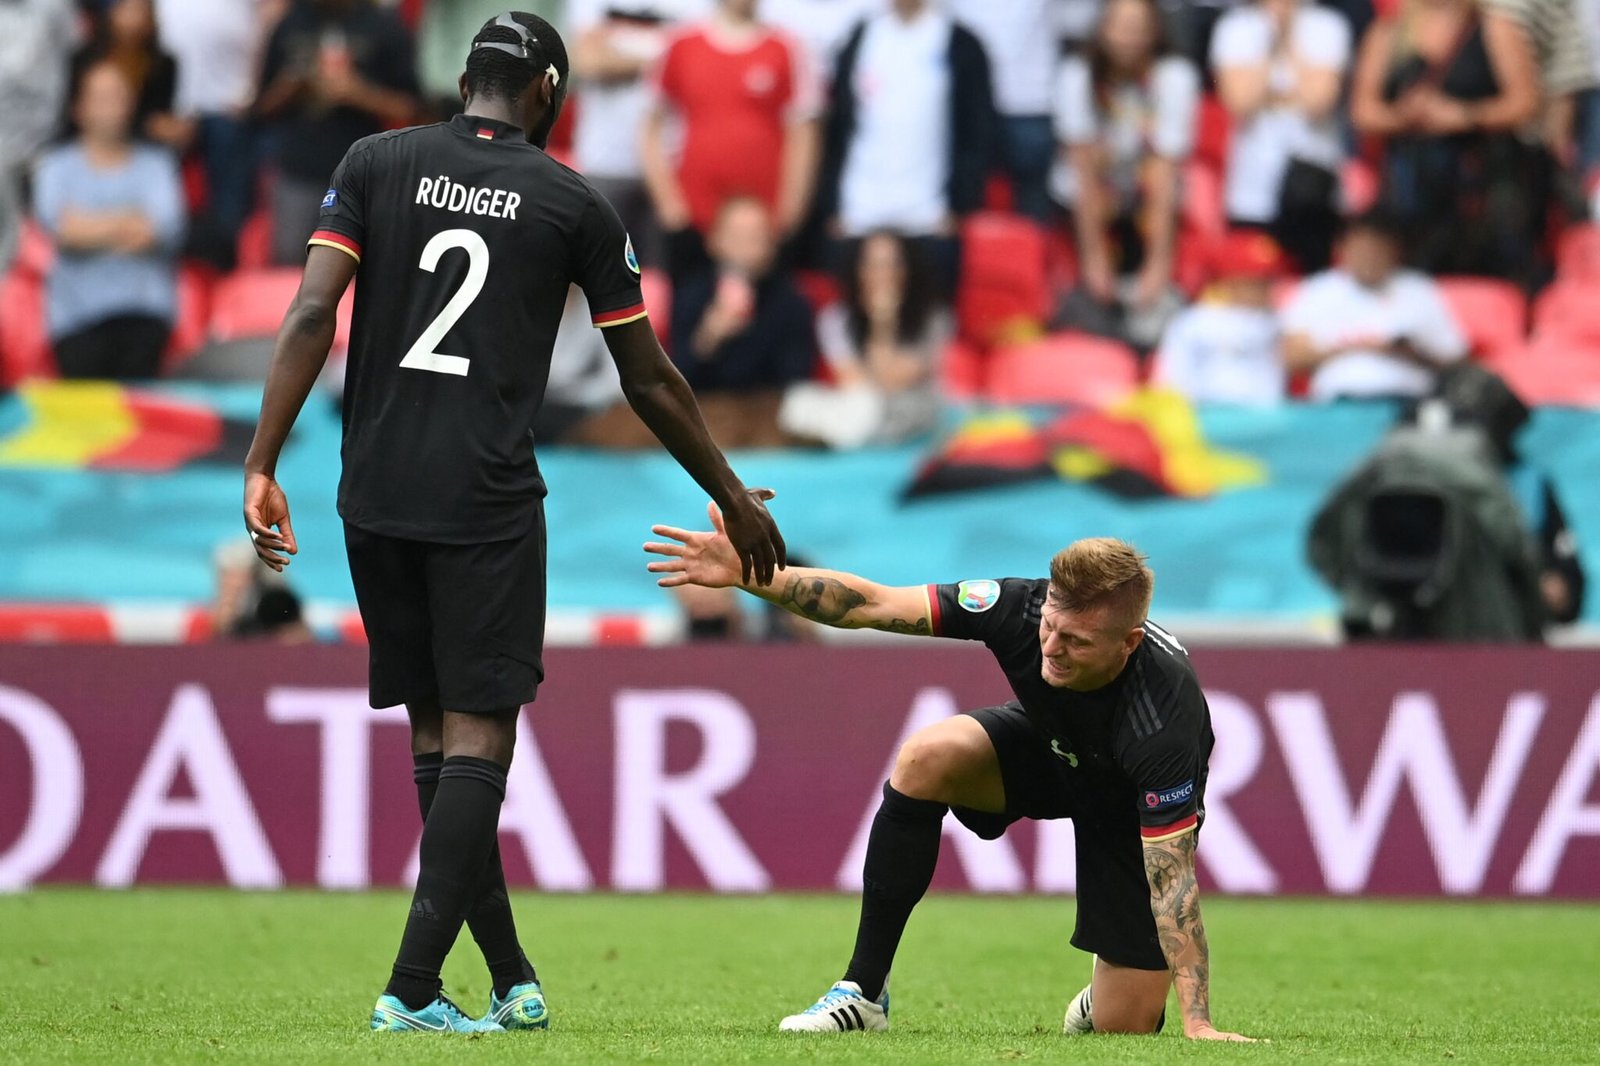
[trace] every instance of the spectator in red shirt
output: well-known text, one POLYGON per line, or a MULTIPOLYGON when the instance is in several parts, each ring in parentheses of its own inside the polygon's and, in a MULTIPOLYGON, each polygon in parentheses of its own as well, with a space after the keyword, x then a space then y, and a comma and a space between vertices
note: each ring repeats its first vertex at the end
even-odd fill
POLYGON ((655 98, 643 132, 641 147, 646 184, 667 239, 668 268, 676 280, 707 265, 703 240, 723 203, 733 198, 752 197, 767 205, 784 237, 792 235, 802 223, 810 201, 818 159, 820 91, 808 57, 789 37, 755 20, 756 0, 721 0, 712 18, 675 36, 654 75, 655 98), (665 144, 666 121, 674 112, 682 122, 682 153, 670 161, 665 144))

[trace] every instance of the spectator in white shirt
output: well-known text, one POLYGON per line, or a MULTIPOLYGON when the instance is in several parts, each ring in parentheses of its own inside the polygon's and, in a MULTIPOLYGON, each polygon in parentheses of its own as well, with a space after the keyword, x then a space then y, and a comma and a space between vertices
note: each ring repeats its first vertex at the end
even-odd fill
POLYGON ((1287 376, 1279 356, 1279 325, 1272 307, 1272 284, 1287 270, 1284 256, 1271 237, 1257 231, 1239 230, 1217 244, 1208 273, 1213 279, 1201 300, 1175 317, 1169 326, 1155 358, 1151 380, 1180 392, 1194 402, 1271 407, 1283 401, 1287 376))
POLYGON ((1225 187, 1226 210, 1232 223, 1267 227, 1303 272, 1325 267, 1338 224, 1337 173, 1344 156, 1337 110, 1351 51, 1351 32, 1343 16, 1306 0, 1259 0, 1229 11, 1220 21, 1211 42, 1211 63, 1221 101, 1233 120, 1225 187))
POLYGON ((995 106, 1000 116, 997 159, 1011 180, 1015 210, 1043 224, 1050 219, 1049 180, 1055 145, 1051 126, 1052 94, 1059 49, 1059 0, 946 0, 946 6, 953 16, 977 35, 991 59, 995 106))
POLYGON ((784 31, 806 48, 814 67, 820 70, 824 79, 831 78, 840 51, 855 28, 864 20, 887 10, 890 0, 761 0, 760 16, 766 22, 784 31))
POLYGON ((927 0, 894 0, 890 10, 859 25, 840 53, 826 125, 822 173, 818 184, 819 212, 834 235, 853 241, 879 229, 892 229, 923 242, 946 292, 953 289, 959 253, 956 238, 959 217, 980 207, 993 156, 994 110, 989 59, 977 37, 927 0))
POLYGON ((574 166, 613 204, 632 238, 638 259, 646 266, 657 267, 663 263, 660 231, 644 180, 639 141, 651 101, 647 76, 665 53, 673 30, 680 24, 710 16, 712 0, 570 0, 571 31, 576 41, 571 57, 578 102, 572 144, 574 166))
POLYGON ((1373 210, 1351 221, 1340 244, 1339 266, 1306 280, 1282 311, 1283 361, 1290 371, 1311 372, 1310 395, 1313 400, 1423 396, 1433 388, 1438 368, 1466 357, 1468 345, 1435 283, 1426 275, 1400 267, 1402 244, 1401 229, 1388 214, 1373 210))
POLYGON ((204 214, 194 220, 190 241, 191 251, 227 270, 233 265, 236 239, 253 206, 259 159, 256 137, 246 113, 254 94, 254 75, 268 29, 268 5, 256 0, 155 0, 161 43, 177 61, 176 114, 195 123, 196 147, 205 172, 207 196, 204 214))
POLYGON ((1072 215, 1081 266, 1084 295, 1122 319, 1129 340, 1143 348, 1154 344, 1178 299, 1172 289, 1181 166, 1193 149, 1200 87, 1198 74, 1186 60, 1166 52, 1160 13, 1153 0, 1110 0, 1086 55, 1066 60, 1059 75, 1054 118, 1056 135, 1063 149, 1052 179, 1055 194, 1072 215))

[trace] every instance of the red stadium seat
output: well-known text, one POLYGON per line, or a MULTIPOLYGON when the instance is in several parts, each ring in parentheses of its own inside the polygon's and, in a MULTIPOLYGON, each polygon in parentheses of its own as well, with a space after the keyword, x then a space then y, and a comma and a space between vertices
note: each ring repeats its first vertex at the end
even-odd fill
POLYGON ((271 265, 272 219, 270 212, 263 208, 250 215, 241 228, 237 241, 236 253, 238 269, 253 271, 267 268, 271 265))
POLYGON ((54 375, 54 367, 46 325, 44 283, 41 278, 25 270, 15 269, 0 278, 0 385, 11 386, 25 377, 54 375))
POLYGON ((173 330, 163 360, 163 373, 168 372, 196 353, 206 341, 210 317, 210 306, 213 277, 207 270, 185 265, 179 271, 177 278, 177 313, 173 330))
POLYGON ((983 211, 968 218, 963 226, 962 272, 957 294, 957 315, 961 335, 981 345, 993 344, 1019 332, 1038 329, 1049 314, 1051 301, 1045 239, 1039 227, 1019 217, 983 211))
MULTIPOLYGON (((254 271, 239 271, 223 279, 214 290, 210 320, 211 340, 222 341, 269 339, 275 337, 284 316, 299 286, 301 270, 292 266, 254 271)), ((339 305, 334 348, 347 347, 354 290, 353 285, 347 292, 339 305)))
POLYGON ((1557 276, 1561 281, 1600 283, 1600 223, 1570 227, 1560 236, 1557 247, 1557 276))
POLYGON ((1475 277, 1442 277, 1438 281, 1441 294, 1474 352, 1481 355, 1495 352, 1518 345, 1526 335, 1527 303, 1522 291, 1514 285, 1503 280, 1475 277))
POLYGON ((653 268, 644 268, 641 272, 640 283, 644 304, 654 331, 659 341, 665 346, 670 336, 672 297, 672 290, 670 281, 664 272, 653 268))
POLYGON ((970 344, 958 339, 949 344, 941 355, 939 370, 941 392, 948 398, 958 400, 968 400, 977 397, 982 391, 986 369, 985 354, 970 344))
POLYGON ((1557 337, 1538 337, 1519 347, 1502 351, 1488 365, 1502 376, 1520 398, 1531 405, 1556 405, 1600 408, 1600 342, 1585 343, 1557 337))
POLYGON ((43 229, 30 219, 24 221, 20 228, 18 244, 12 267, 40 279, 47 278, 54 264, 55 252, 53 241, 43 229))
POLYGON ((0 642, 51 643, 114 643, 115 636, 109 612, 104 607, 86 605, 9 603, 0 605, 0 642))
POLYGON ((1134 351, 1119 342, 1076 332, 1061 332, 1024 344, 1001 347, 989 359, 986 394, 995 403, 1068 403, 1105 406, 1126 396, 1137 387, 1139 374, 1138 361, 1134 351))
POLYGON ((1541 338, 1553 338, 1600 343, 1600 302, 1596 298, 1596 290, 1593 284, 1559 279, 1541 294, 1534 305, 1533 328, 1535 335, 1541 338))

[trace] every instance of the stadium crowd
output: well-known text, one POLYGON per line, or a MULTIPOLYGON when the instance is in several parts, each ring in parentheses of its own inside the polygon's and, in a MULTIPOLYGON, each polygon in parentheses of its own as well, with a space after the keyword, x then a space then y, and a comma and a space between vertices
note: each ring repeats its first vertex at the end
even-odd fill
MULTIPOLYGON (((1197 400, 1254 404, 1429 393, 1438 369, 1476 353, 1536 400, 1553 400, 1600 364, 1600 319, 1577 290, 1600 270, 1586 199, 1600 192, 1600 0, 991 0, 523 0, 562 29, 572 56, 573 91, 551 146, 613 200, 632 234, 658 329, 726 444, 858 446, 926 433, 951 396, 1063 400, 1106 373, 1165 383, 1197 400)), ((334 166, 360 136, 454 112, 464 43, 503 0, 2 0, 0 33, 0 382, 40 373, 96 378, 250 375, 266 363, 196 357, 280 312, 334 166)), ((545 437, 620 448, 642 443, 592 330, 564 329, 549 394, 545 437)), ((567 308, 575 324, 587 313, 576 290, 567 308)))

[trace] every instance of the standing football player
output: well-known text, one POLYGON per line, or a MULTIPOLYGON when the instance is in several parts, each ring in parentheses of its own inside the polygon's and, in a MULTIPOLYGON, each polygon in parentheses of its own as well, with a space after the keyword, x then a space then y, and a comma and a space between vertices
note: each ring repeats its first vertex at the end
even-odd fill
POLYGON ((1052 558, 1049 578, 964 581, 958 584, 886 587, 848 573, 798 567, 782 570, 769 588, 745 581, 722 514, 711 504, 712 533, 654 526, 667 541, 646 543, 645 550, 666 557, 648 565, 663 586, 740 587, 807 619, 833 626, 983 641, 1001 665, 1016 700, 951 717, 914 734, 899 751, 869 836, 855 950, 843 977, 806 1011, 782 1019, 782 1031, 832 1032, 888 1029, 890 967, 907 921, 933 879, 946 811, 982 838, 995 839, 1018 818, 1074 820, 1078 884, 1074 946, 1095 955, 1091 981, 1069 1004, 1065 1032, 1154 1033, 1163 1027, 1168 989, 1176 985, 1185 1036, 1196 1039, 1246 1040, 1211 1024, 1209 946, 1201 917, 1195 858, 1213 736, 1207 703, 1184 648, 1147 616, 1155 580, 1142 555, 1123 541, 1099 538, 1076 541, 1052 558))
POLYGON ((691 476, 723 506, 744 579, 765 584, 785 559, 783 542, 763 503, 771 492, 745 489, 708 435, 692 394, 655 339, 641 299, 637 259, 613 208, 588 182, 541 150, 563 102, 569 63, 562 40, 544 20, 516 11, 487 22, 473 40, 460 85, 466 112, 448 122, 384 133, 355 142, 332 177, 297 295, 281 327, 246 472, 243 515, 260 557, 279 570, 298 549, 284 494, 273 476, 281 448, 330 350, 339 300, 353 277, 357 282, 344 403, 343 470, 338 499, 353 582, 370 645, 370 700, 375 707, 405 704, 410 716, 416 780, 424 821, 417 884, 392 975, 370 1018, 373 1030, 454 1031, 544 1028, 549 1022, 543 991, 517 939, 496 838, 520 706, 533 700, 541 680, 546 568, 542 481, 531 440, 570 283, 579 284, 606 339, 632 407, 691 476), (443 996, 439 972, 464 920, 481 948, 495 985, 489 1015, 475 1021, 443 996))

